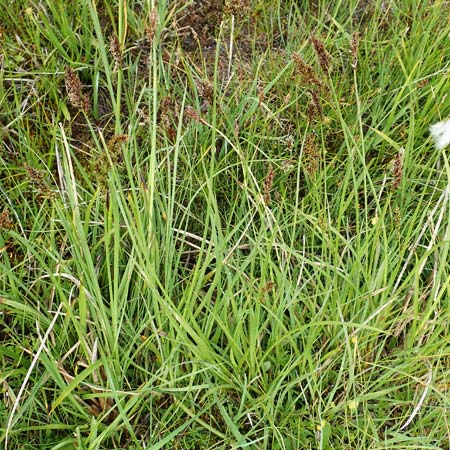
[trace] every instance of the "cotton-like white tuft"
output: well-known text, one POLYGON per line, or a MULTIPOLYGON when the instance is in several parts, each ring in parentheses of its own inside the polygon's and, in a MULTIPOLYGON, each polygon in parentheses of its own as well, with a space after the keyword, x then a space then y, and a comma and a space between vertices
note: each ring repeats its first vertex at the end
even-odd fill
POLYGON ((440 150, 450 144, 450 118, 448 120, 436 123, 430 127, 430 132, 435 142, 435 145, 438 150, 440 150))

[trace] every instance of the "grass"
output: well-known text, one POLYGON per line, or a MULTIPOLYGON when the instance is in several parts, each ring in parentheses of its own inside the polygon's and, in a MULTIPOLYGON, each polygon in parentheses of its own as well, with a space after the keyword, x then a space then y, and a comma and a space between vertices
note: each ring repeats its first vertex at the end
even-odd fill
POLYGON ((449 448, 450 366, 449 166, 446 150, 435 150, 429 137, 429 125, 448 116, 450 9, 446 2, 427 0, 310 2, 261 0, 216 2, 162 1, 17 1, 0 11, 1 72, 0 85, 2 150, 0 154, 0 447, 7 449, 340 449, 449 448))

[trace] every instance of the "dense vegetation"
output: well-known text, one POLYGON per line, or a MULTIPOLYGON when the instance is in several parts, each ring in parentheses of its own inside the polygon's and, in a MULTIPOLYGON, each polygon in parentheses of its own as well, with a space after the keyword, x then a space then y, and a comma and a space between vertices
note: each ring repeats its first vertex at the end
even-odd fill
POLYGON ((0 448, 23 449, 340 449, 449 448, 450 366, 449 167, 446 150, 436 151, 429 137, 429 125, 449 115, 450 4, 435 0, 310 0, 110 0, 17 0, 0 9, 0 382, 0 448))

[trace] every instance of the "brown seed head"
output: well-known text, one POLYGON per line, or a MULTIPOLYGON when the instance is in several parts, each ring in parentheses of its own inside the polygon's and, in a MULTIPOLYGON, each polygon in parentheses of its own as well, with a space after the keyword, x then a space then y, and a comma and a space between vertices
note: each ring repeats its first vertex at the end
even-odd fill
POLYGON ((313 134, 309 134, 306 138, 303 149, 303 161, 304 169, 307 174, 311 176, 315 175, 319 168, 319 161, 320 157, 319 150, 317 147, 315 140, 315 136, 313 134))
POLYGON ((275 174, 275 172, 272 166, 273 165, 269 165, 268 171, 265 178, 263 187, 264 191, 264 201, 267 206, 271 205, 270 204, 271 198, 271 190, 273 185, 275 174))
POLYGON ((401 182, 403 174, 403 162, 404 152, 403 148, 402 148, 394 159, 392 167, 392 172, 393 178, 392 189, 394 190, 398 189, 399 186, 401 182))
POLYGON ((319 63, 321 67, 324 72, 328 72, 330 68, 331 58, 330 54, 327 51, 323 42, 315 37, 311 35, 311 40, 319 60, 319 63))
POLYGON ((43 182, 44 178, 44 172, 40 170, 34 168, 26 164, 25 169, 27 174, 30 181, 35 184, 40 184, 43 182))
POLYGON ((122 52, 120 43, 116 35, 112 35, 110 38, 110 45, 109 50, 111 54, 113 57, 115 65, 114 66, 114 72, 118 71, 122 64, 122 52))
POLYGON ((28 180, 34 187, 37 193, 40 197, 53 198, 55 193, 51 190, 45 179, 45 171, 36 169, 26 164, 25 169, 28 180))
POLYGON ((71 69, 70 67, 66 67, 65 72, 65 85, 70 104, 77 109, 82 110, 87 113, 89 110, 89 98, 82 92, 83 86, 76 72, 71 69))
POLYGON ((237 138, 239 137, 240 127, 239 122, 236 118, 235 120, 233 133, 236 139, 237 138))
POLYGON ((158 113, 158 120, 159 128, 172 142, 175 138, 177 133, 176 127, 174 124, 178 123, 180 111, 180 107, 178 103, 169 97, 163 97, 160 103, 158 113))
POLYGON ((109 140, 107 144, 108 149, 111 154, 111 157, 115 156, 119 153, 120 153, 122 148, 122 144, 123 144, 128 141, 129 137, 130 136, 123 134, 119 134, 121 135, 116 135, 109 140))
POLYGON ((13 228, 13 222, 10 216, 10 213, 8 209, 4 209, 0 214, 0 230, 9 230, 13 228))
POLYGON ((420 89, 421 89, 428 84, 430 80, 429 78, 427 78, 420 80, 417 84, 417 88, 420 89))
POLYGON ((185 109, 185 116, 189 119, 199 123, 203 121, 202 120, 199 114, 193 107, 189 106, 188 105, 185 109))
POLYGON ((124 143, 128 141, 129 137, 126 135, 120 134, 122 135, 117 135, 111 138, 106 144, 108 151, 103 152, 96 160, 94 166, 97 177, 101 186, 104 187, 106 183, 107 177, 110 170, 111 166, 118 168, 120 168, 123 161, 123 154, 122 147, 124 143))
POLYGON ((293 61, 294 59, 296 73, 299 75, 303 83, 307 85, 315 85, 322 88, 322 83, 318 78, 312 66, 308 64, 297 54, 293 52, 292 57, 293 61))
POLYGON ((249 13, 250 7, 250 0, 226 0, 225 3, 224 10, 225 14, 233 15, 239 18, 242 18, 249 13))
POLYGON ((261 88, 259 89, 258 90, 258 108, 260 108, 264 100, 265 95, 264 91, 265 90, 261 88))
POLYGON ((262 287, 261 292, 263 294, 270 293, 276 286, 274 282, 273 281, 269 281, 262 287))
POLYGON ((308 118, 310 122, 314 121, 317 118, 321 118, 323 117, 323 113, 322 106, 321 106, 319 94, 318 95, 317 89, 311 89, 309 93, 311 97, 310 102, 308 106, 308 118))
POLYGON ((153 8, 149 16, 148 23, 145 28, 147 39, 150 45, 152 44, 155 36, 158 22, 158 17, 156 8, 153 8))
POLYGON ((360 33, 358 32, 354 32, 351 39, 350 44, 350 50, 352 58, 352 60, 351 67, 355 70, 358 64, 358 50, 360 39, 360 33))
POLYGON ((213 100, 214 92, 214 88, 212 83, 208 80, 204 79, 205 80, 197 80, 196 84, 200 98, 208 105, 212 104, 213 100))

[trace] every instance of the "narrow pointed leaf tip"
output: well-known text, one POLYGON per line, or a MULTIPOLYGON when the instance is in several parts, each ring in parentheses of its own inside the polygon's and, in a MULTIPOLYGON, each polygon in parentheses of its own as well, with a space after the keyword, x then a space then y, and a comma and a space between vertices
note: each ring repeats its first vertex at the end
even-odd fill
POLYGON ((450 118, 448 120, 436 123, 430 126, 430 132, 434 140, 436 148, 440 150, 444 148, 450 144, 450 118))

